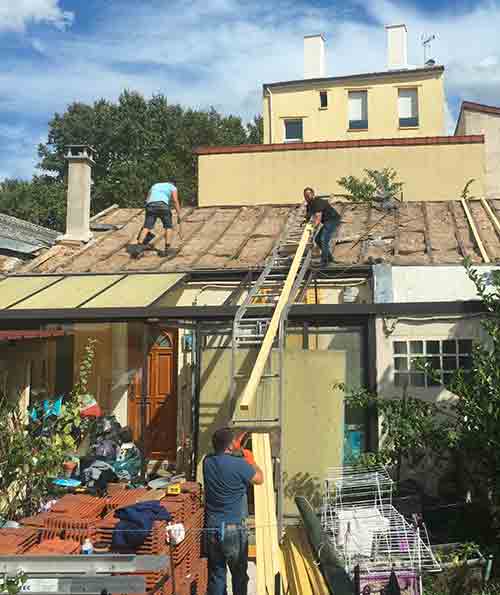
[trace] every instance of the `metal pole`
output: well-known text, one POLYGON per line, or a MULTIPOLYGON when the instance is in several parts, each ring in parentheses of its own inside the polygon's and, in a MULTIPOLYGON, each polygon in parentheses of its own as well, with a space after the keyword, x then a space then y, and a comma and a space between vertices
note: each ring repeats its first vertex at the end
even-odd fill
POLYGON ((192 355, 193 359, 192 366, 192 417, 191 430, 192 438, 191 461, 191 480, 196 481, 196 473, 198 454, 199 426, 199 412, 201 384, 201 378, 202 336, 200 324, 197 322, 193 336, 193 348, 192 355))
POLYGON ((141 390, 140 413, 140 440, 143 456, 141 475, 142 482, 145 480, 146 472, 146 460, 147 456, 146 449, 146 415, 149 375, 150 326, 146 323, 143 326, 143 357, 141 375, 141 390))

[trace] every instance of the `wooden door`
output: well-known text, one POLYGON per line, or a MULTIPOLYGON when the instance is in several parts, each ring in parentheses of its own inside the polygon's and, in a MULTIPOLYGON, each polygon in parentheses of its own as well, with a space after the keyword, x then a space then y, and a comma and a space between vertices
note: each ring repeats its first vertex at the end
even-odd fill
MULTIPOLYGON (((177 369, 177 332, 162 330, 158 335, 148 355, 148 383, 145 407, 145 424, 144 441, 145 457, 160 460, 168 459, 174 462, 176 455, 177 421, 177 389, 176 385, 177 369)), ((139 372, 134 379, 129 391, 129 425, 133 428, 134 438, 140 444, 141 432, 141 375, 139 372)))

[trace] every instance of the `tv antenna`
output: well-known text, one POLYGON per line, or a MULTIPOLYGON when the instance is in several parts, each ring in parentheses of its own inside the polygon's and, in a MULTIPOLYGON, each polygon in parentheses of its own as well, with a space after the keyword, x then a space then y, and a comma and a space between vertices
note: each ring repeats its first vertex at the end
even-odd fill
POLYGON ((423 47, 424 59, 424 65, 425 63, 426 65, 429 60, 431 45, 432 41, 436 40, 436 35, 434 34, 429 35, 427 34, 422 34, 421 37, 421 42, 423 47))

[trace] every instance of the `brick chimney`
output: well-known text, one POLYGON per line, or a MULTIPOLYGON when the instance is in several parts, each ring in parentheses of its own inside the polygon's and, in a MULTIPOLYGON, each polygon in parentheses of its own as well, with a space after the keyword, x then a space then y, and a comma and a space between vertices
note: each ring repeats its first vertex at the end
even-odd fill
POLYGON ((92 168, 95 163, 95 150, 88 145, 71 145, 67 147, 65 158, 68 163, 67 217, 66 222, 66 231, 59 241, 70 243, 86 243, 93 237, 90 228, 90 204, 91 196, 92 168))

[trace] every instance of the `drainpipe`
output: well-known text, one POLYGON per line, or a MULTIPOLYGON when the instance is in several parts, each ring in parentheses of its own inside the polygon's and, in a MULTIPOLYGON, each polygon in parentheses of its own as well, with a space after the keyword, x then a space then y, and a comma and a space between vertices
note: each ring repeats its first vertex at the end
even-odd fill
POLYGON ((269 142, 271 145, 273 141, 272 132, 272 93, 269 87, 265 87, 269 95, 269 142))
POLYGON ((200 395, 201 373, 201 341, 202 337, 201 332, 200 323, 197 322, 193 335, 192 366, 192 405, 191 434, 192 438, 191 453, 191 467, 190 472, 192 481, 196 481, 197 466, 198 458, 199 424, 200 395))

